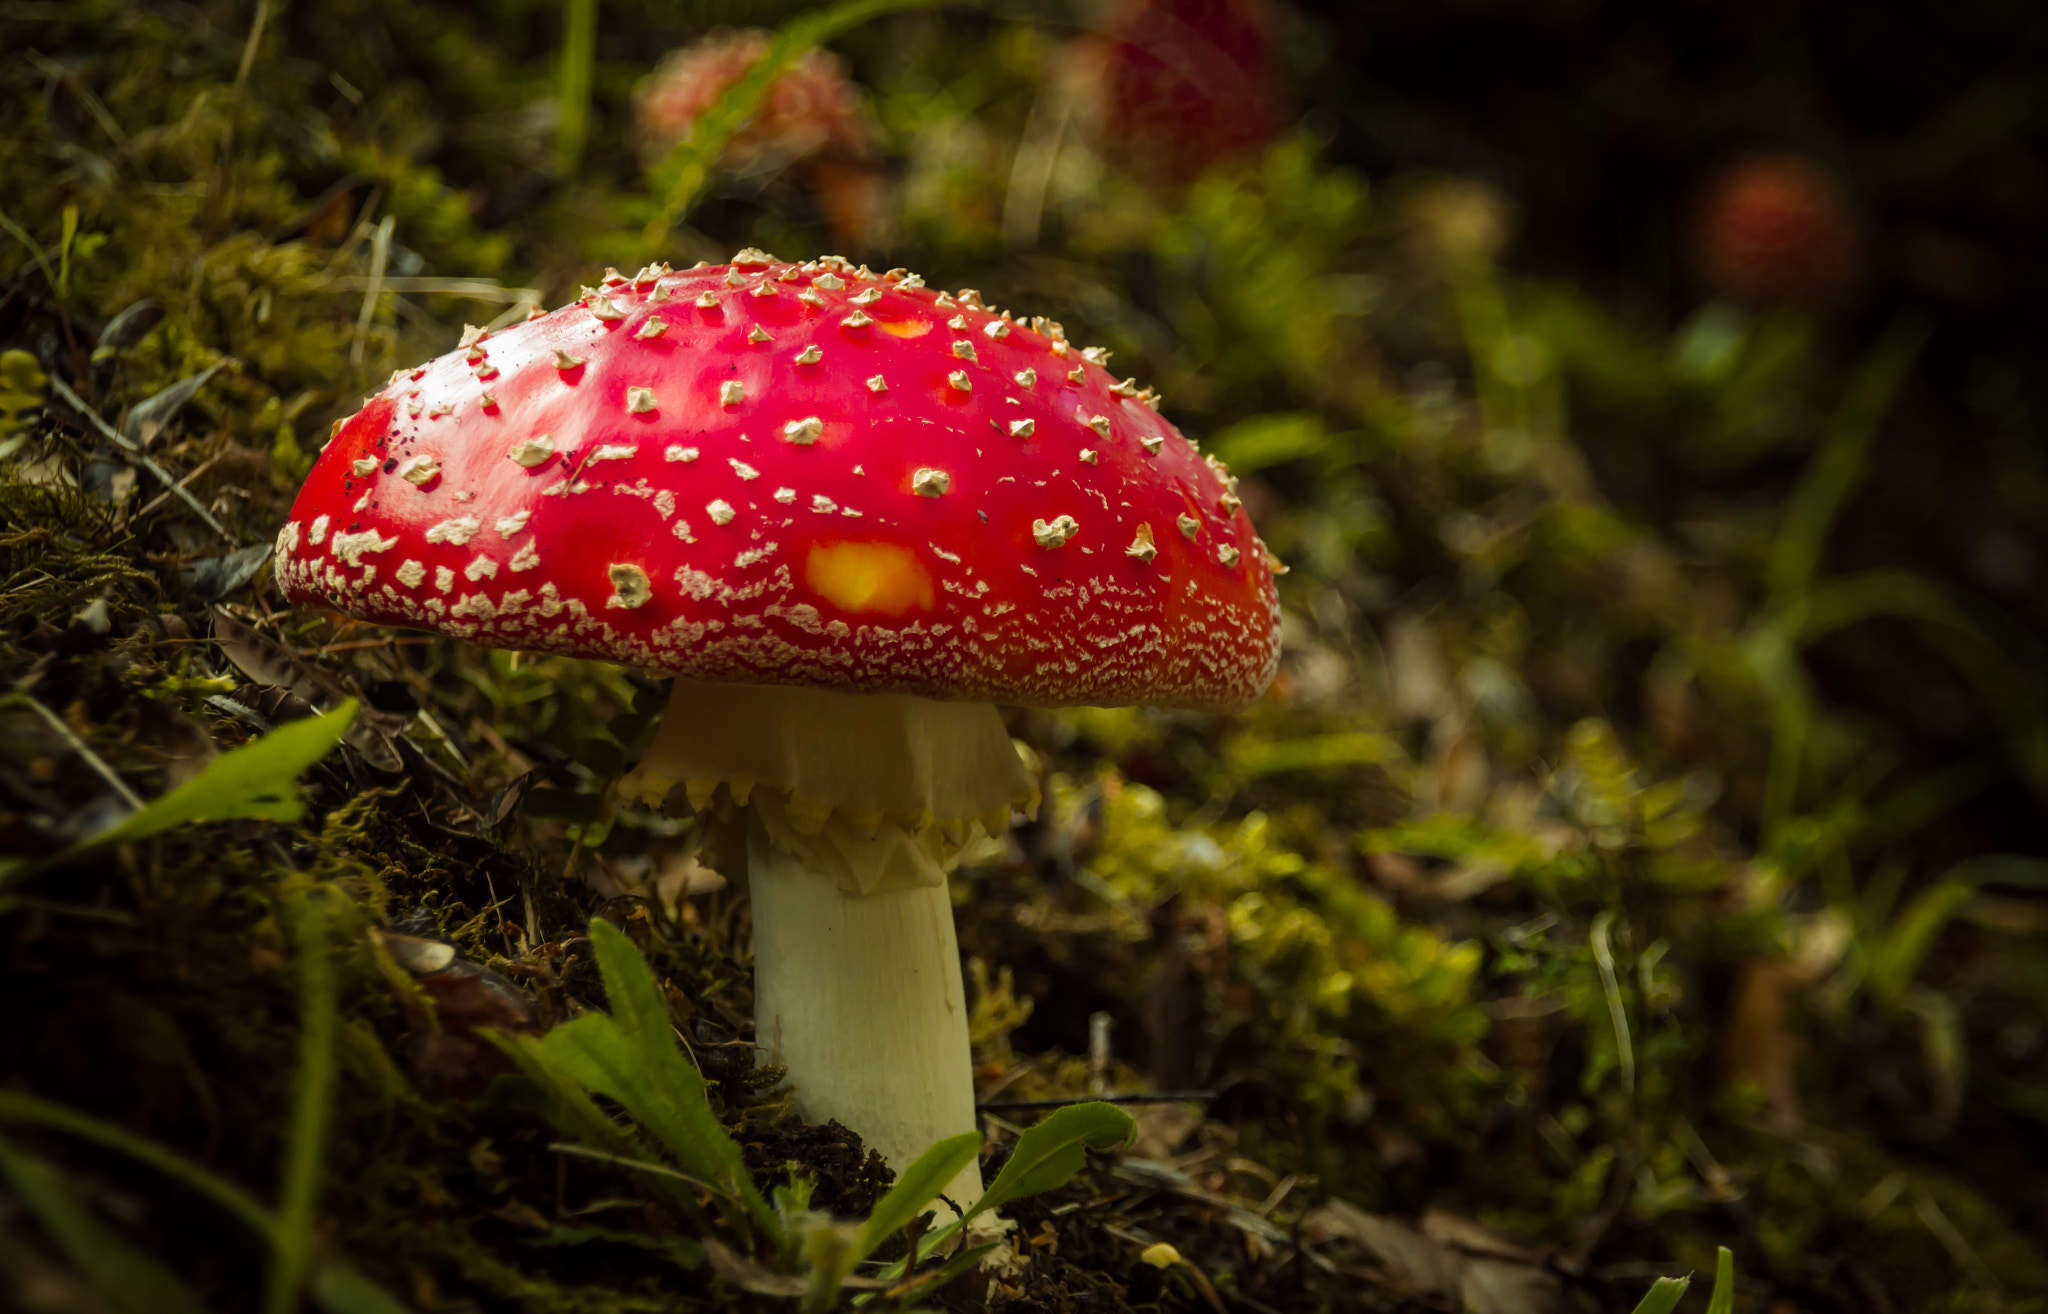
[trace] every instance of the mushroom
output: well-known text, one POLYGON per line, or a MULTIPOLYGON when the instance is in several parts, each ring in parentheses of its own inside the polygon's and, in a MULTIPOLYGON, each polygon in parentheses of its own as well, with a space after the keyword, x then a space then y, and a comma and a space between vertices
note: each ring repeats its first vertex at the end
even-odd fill
MULTIPOLYGON (((1155 395, 1108 373, 1103 352, 1072 348, 1055 322, 1017 320, 898 271, 878 276, 833 257, 794 266, 748 250, 726 266, 611 276, 571 305, 498 332, 467 334, 458 350, 394 378, 333 433, 276 541, 277 575, 288 600, 489 644, 616 661, 676 675, 663 727, 628 786, 649 801, 680 785, 692 805, 741 820, 755 937, 758 1042, 764 1061, 787 1066, 797 1109, 813 1120, 840 1119, 899 1171, 939 1138, 975 1127, 967 1016, 946 874, 979 829, 999 835, 1037 792, 993 705, 1158 704, 1224 711, 1259 696, 1278 660, 1274 567, 1234 495, 1233 479, 1157 414, 1155 395)), ((982 1189, 971 1165, 946 1192, 963 1209, 982 1189)))

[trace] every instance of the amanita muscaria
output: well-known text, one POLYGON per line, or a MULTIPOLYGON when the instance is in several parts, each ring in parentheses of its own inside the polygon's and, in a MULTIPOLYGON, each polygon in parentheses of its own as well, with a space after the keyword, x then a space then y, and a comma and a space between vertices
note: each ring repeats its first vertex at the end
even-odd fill
MULTIPOLYGON (((743 807, 756 950, 757 1029, 765 1060, 787 1064, 799 1109, 813 1119, 839 1118, 899 1169, 939 1138, 975 1127, 966 1009, 945 874, 978 825, 999 833, 1036 791, 992 704, 1158 704, 1227 711, 1260 695, 1278 660, 1274 568, 1223 471, 1158 415, 1154 395, 1108 373, 1102 353, 1070 347, 1057 324, 994 312, 969 290, 950 297, 899 270, 878 276, 834 257, 797 265, 745 250, 728 266, 608 276, 571 305, 495 333, 469 332, 457 351, 396 376, 337 428, 277 538, 276 573, 289 600, 504 647, 608 659, 677 676, 665 722, 631 783, 654 799, 681 783, 692 805, 743 807)), ((982 1188, 973 1167, 947 1193, 963 1208, 982 1188)))

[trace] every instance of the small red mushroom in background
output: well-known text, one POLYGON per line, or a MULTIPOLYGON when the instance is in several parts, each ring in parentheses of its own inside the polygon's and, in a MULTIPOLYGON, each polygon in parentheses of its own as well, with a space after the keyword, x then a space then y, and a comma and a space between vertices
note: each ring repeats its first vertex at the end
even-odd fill
POLYGON ((1831 175, 1811 159, 1791 154, 1761 154, 1742 158, 1722 168, 1701 192, 1693 210, 1691 243, 1695 265, 1707 289, 1721 298, 1754 310, 1788 306, 1820 311, 1838 308, 1853 292, 1862 274, 1863 242, 1860 222, 1850 199, 1831 175))
MULTIPOLYGON (((573 304, 496 332, 472 330, 450 354, 394 376, 323 449, 276 541, 277 576, 287 600, 504 647, 620 661, 677 676, 659 734, 622 793, 658 803, 678 787, 693 807, 741 824, 754 933, 757 1040, 765 1061, 788 1067, 798 1109, 816 1123, 837 1117, 899 1171, 938 1139, 976 1126, 966 1007, 946 874, 979 830, 999 835, 1038 792, 993 705, 1152 704, 1222 711, 1247 705, 1271 682, 1279 657, 1274 568, 1243 509, 1235 479, 1161 417, 1155 393, 1108 373, 1106 352, 1074 347, 1054 321, 1014 319, 967 290, 947 295, 902 269, 879 274, 834 257, 793 265, 749 249, 725 266, 608 275, 573 304)), ((982 1190, 972 1165, 946 1191, 964 1209, 982 1190)))
POLYGON ((1081 40, 1075 49, 1076 70, 1099 150, 1132 174, 1152 184, 1175 187, 1189 183, 1214 164, 1256 158, 1279 132, 1285 99, 1275 67, 1276 12, 1269 0, 1124 0, 1099 31, 1081 40))
MULTIPOLYGON (((827 50, 813 48, 776 79, 758 113, 733 136, 720 160, 723 168, 737 175, 760 175, 792 168, 819 202, 835 242, 856 251, 876 244, 884 221, 885 191, 861 94, 841 59, 827 50)), ((665 56, 636 92, 636 118, 642 150, 656 160, 688 137, 697 122, 767 51, 774 34, 757 29, 720 30, 665 56)))

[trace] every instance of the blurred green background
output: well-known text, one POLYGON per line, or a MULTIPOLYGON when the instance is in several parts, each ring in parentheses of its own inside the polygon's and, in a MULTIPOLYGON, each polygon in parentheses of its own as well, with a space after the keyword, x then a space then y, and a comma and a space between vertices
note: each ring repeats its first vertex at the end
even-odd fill
MULTIPOLYGON (((1338 1210, 1471 1220, 1550 1283, 1481 1309, 1629 1306, 1647 1278, 1738 1252, 1747 1302, 1789 1309, 2038 1309, 2048 1240, 2048 439, 2048 10, 2026 4, 1147 1, 963 4, 487 0, 466 4, 0 2, 0 675, 0 852, 50 854, 121 815, 108 773, 153 798, 219 746, 357 693, 384 719, 308 780, 309 816, 186 830, 0 895, 0 1088, 93 1112, 268 1194, 300 1044, 288 930, 310 887, 336 891, 341 1030, 321 1234, 421 1309, 721 1308, 749 1297, 653 1243, 669 1224, 621 1214, 599 1237, 566 1214, 545 1127, 506 1098, 471 1106, 406 1047, 420 1029, 361 941, 371 923, 446 937, 560 1016, 594 1001, 583 921, 623 906, 686 1020, 730 1041, 748 1017, 743 904, 678 872, 696 823, 618 809, 609 786, 644 739, 659 690, 642 674, 369 632, 281 610, 260 552, 332 422, 394 369, 452 349, 460 330, 565 302, 607 266, 833 252, 1058 321, 1164 395, 1164 414, 1241 476, 1244 504, 1281 561, 1286 650, 1274 691, 1244 715, 1018 710, 1011 727, 1043 762, 1049 806, 955 882, 987 1099, 1066 1098, 1099 1086, 1208 1093, 1187 1120, 1149 1113, 1137 1154, 1182 1176, 1148 1195, 1104 1170, 1079 1194, 1042 1308, 1364 1308, 1358 1289, 1289 1250, 1368 1255, 1389 1300, 1431 1298, 1338 1210), (1211 1286, 1145 1275, 1133 1238, 1173 1240, 1211 1286), (1088 1059, 1094 1014, 1113 1023, 1109 1068, 1088 1059)), ((131 1166, 51 1136, 24 1142, 132 1245, 224 1309, 253 1305, 249 1260, 131 1166)), ((85 1273, 15 1158, 0 1163, 0 1269, 43 1275, 57 1309, 129 1308, 85 1273)), ((738 1072, 720 1089, 735 1126, 773 1120, 738 1072)), ((583 1197, 633 1189, 577 1168, 583 1197)))

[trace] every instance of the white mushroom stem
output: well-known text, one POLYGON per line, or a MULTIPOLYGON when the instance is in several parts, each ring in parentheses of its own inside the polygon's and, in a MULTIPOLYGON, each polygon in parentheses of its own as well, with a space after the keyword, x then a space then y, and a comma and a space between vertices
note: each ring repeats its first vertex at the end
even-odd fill
MULTIPOLYGON (((756 1023, 762 1061, 786 1066, 796 1109, 810 1121, 840 1120, 899 1173, 940 1139, 976 1129, 966 1006, 946 872, 978 829, 1003 830, 1013 804, 1030 805, 1036 792, 993 706, 887 694, 853 694, 799 687, 723 685, 677 679, 661 730, 626 792, 658 800, 680 781, 700 809, 722 796, 745 807, 747 876, 755 931, 756 1023)), ((970 1165, 944 1192, 962 1210, 982 1194, 978 1168, 970 1165)))
MULTIPOLYGON (((792 852, 789 833, 775 837, 757 814, 747 821, 747 866, 754 931, 757 1039, 766 1060, 789 1068, 796 1108, 808 1122, 836 1120, 855 1131, 898 1172, 940 1139, 977 1128, 966 1006, 950 898, 945 885, 882 889, 866 894, 842 891, 811 854, 792 852)), ((963 1211, 983 1192, 978 1165, 970 1163, 943 1192, 963 1211)))

